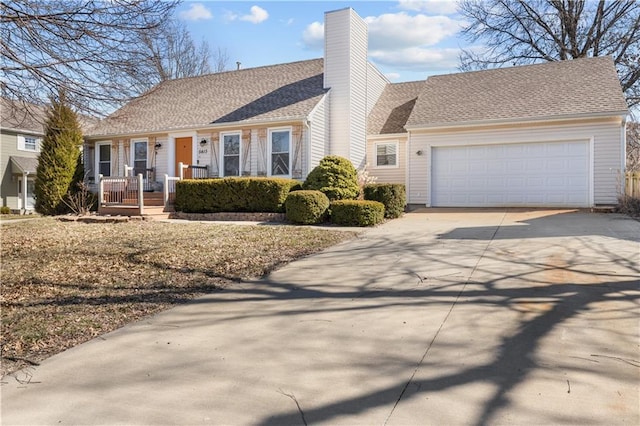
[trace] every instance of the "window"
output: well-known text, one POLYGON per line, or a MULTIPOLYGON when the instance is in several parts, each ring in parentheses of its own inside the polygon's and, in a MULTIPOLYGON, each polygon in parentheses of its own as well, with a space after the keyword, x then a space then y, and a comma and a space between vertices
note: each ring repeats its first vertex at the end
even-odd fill
POLYGON ((18 135, 17 138, 18 146, 18 150, 27 151, 32 151, 36 152, 39 151, 39 142, 40 142, 39 138, 32 136, 18 135))
POLYGON ((285 130, 270 130, 269 134, 270 140, 270 170, 272 176, 286 176, 290 175, 290 157, 291 135, 291 131, 287 129, 285 130))
POLYGON ((142 174, 146 177, 147 161, 147 153, 148 145, 146 140, 141 141, 133 141, 133 158, 134 176, 137 176, 138 174, 142 174))
POLYGON ((375 145, 376 149, 376 167, 398 167, 397 159, 398 145, 396 141, 391 143, 380 143, 375 145))
POLYGON ((32 137, 25 137, 25 149, 35 151, 37 148, 37 142, 36 138, 32 137))
POLYGON ((98 173, 104 176, 111 176, 111 144, 98 144, 98 163, 97 170, 98 168, 98 173))
POLYGON ((241 172, 240 167, 240 160, 241 144, 240 140, 241 136, 240 133, 222 134, 222 163, 223 176, 240 176, 241 172))

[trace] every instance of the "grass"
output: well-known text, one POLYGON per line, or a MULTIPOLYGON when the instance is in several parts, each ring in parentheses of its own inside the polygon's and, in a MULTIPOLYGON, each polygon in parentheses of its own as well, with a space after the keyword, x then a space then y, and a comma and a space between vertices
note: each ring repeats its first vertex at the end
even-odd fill
POLYGON ((25 215, 15 214, 0 214, 0 221, 8 221, 20 219, 37 219, 41 217, 40 215, 36 214, 29 214, 25 215))
POLYGON ((239 226, 196 223, 176 224, 144 221, 115 224, 85 224, 44 218, 35 220, 2 225, 2 287, 0 293, 2 332, 0 340, 2 359, 2 375, 35 363, 75 345, 139 319, 206 293, 223 288, 231 282, 263 275, 283 264, 353 237, 354 233, 288 226, 239 226))

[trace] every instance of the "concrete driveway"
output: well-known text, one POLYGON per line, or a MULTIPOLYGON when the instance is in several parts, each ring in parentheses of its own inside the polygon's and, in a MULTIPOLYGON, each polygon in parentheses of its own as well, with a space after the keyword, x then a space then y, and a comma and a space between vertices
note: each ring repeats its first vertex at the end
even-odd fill
POLYGON ((640 424, 640 357, 639 353, 640 283, 640 223, 624 216, 561 211, 464 211, 431 210, 412 214, 364 233, 361 237, 289 265, 257 282, 244 282, 124 328, 53 357, 33 369, 3 379, 2 388, 2 424, 356 424, 369 425, 448 424, 640 424))

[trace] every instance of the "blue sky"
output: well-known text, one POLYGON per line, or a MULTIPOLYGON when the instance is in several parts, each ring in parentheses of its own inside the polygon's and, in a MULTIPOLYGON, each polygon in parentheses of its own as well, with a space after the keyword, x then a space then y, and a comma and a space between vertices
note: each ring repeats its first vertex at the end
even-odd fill
POLYGON ((230 58, 229 68, 234 69, 236 61, 240 61, 245 68, 323 57, 323 28, 324 12, 351 6, 369 25, 369 58, 390 80, 395 82, 425 79, 429 75, 457 72, 459 48, 468 46, 459 33, 463 20, 456 12, 455 2, 451 0, 349 1, 200 1, 185 1, 177 10, 178 18, 185 21, 195 41, 205 39, 213 49, 226 49, 230 58))

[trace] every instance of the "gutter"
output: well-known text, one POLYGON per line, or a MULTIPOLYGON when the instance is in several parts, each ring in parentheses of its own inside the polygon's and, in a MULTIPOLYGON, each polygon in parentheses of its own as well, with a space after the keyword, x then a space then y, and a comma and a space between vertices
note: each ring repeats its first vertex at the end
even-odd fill
POLYGON ((509 119, 483 120, 478 120, 462 122, 442 123, 437 123, 426 125, 404 125, 408 131, 428 130, 486 126, 491 126, 503 124, 526 124, 542 122, 557 122, 580 119, 612 117, 619 117, 625 119, 629 112, 627 111, 617 111, 604 113, 588 114, 577 114, 555 116, 551 116, 527 119, 523 118, 509 119))
POLYGON ((267 124, 271 125, 280 123, 285 124, 294 121, 303 121, 307 119, 306 115, 284 119, 282 118, 266 119, 258 121, 253 121, 249 122, 245 121, 228 122, 215 124, 209 124, 198 126, 179 127, 159 130, 142 130, 134 132, 106 134, 98 134, 86 135, 85 139, 89 141, 94 141, 125 137, 142 136, 149 136, 163 134, 167 134, 179 132, 194 132, 219 129, 229 127, 233 128, 244 127, 252 127, 267 124))
POLYGON ((21 134, 25 134, 37 136, 44 136, 44 131, 40 132, 31 130, 21 129, 15 128, 1 127, 0 130, 5 131, 13 132, 21 134))

